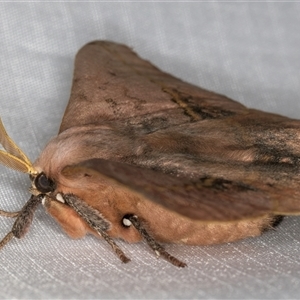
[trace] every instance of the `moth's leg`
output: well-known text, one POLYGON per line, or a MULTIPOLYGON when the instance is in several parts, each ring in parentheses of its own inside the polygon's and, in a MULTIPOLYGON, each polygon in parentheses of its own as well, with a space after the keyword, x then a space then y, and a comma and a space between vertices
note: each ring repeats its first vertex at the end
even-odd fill
POLYGON ((83 218, 90 227, 97 231, 99 235, 103 237, 106 242, 111 246, 113 250, 123 263, 129 262, 130 260, 119 247, 114 241, 106 232, 110 227, 110 223, 103 217, 99 211, 93 208, 76 196, 72 194, 64 194, 63 197, 64 201, 77 212, 79 216, 83 218))
POLYGON ((16 212, 9 212, 1 210, 0 211, 0 216, 15 218, 20 214, 20 211, 16 212))
POLYGON ((112 248, 113 250, 117 255, 123 263, 128 263, 130 260, 119 247, 109 235, 106 234, 108 233, 101 231, 103 232, 98 231, 99 233, 112 248))
POLYGON ((164 248, 163 246, 162 246, 157 242, 155 240, 147 231, 143 225, 143 223, 137 216, 133 215, 127 215, 123 218, 123 222, 125 226, 130 226, 130 223, 134 226, 145 240, 152 250, 154 250, 157 255, 161 255, 163 257, 168 261, 174 265, 178 267, 184 267, 187 265, 186 264, 168 253, 164 248))
POLYGON ((37 207, 41 202, 44 196, 40 195, 36 196, 32 195, 30 199, 27 202, 19 213, 17 213, 17 219, 16 219, 11 231, 0 241, 0 249, 2 249, 13 237, 20 238, 24 236, 27 232, 31 224, 33 219, 34 213, 37 207))
POLYGON ((14 236, 11 230, 0 242, 0 251, 14 236))

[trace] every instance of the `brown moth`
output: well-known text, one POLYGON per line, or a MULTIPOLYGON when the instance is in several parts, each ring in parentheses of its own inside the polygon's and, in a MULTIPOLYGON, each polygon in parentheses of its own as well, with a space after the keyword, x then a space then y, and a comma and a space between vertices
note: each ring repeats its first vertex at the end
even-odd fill
POLYGON ((248 237, 260 235, 264 229, 270 228, 278 215, 296 215, 300 213, 299 171, 300 167, 300 121, 278 115, 250 109, 228 98, 184 82, 161 71, 148 62, 140 58, 126 46, 110 42, 98 41, 85 45, 76 56, 73 85, 69 102, 58 135, 47 144, 37 161, 33 164, 8 136, 1 122, 0 141, 6 151, 0 150, 0 161, 5 165, 19 171, 29 173, 32 183, 30 199, 19 212, 0 211, 0 215, 17 218, 12 229, 0 243, 0 249, 14 237, 21 238, 28 230, 35 210, 39 204, 43 204, 47 211, 63 228, 70 237, 79 238, 89 233, 104 238, 123 262, 130 261, 115 242, 116 237, 132 243, 144 239, 154 251, 178 267, 184 267, 185 263, 170 255, 159 242, 204 245, 229 242, 248 237))

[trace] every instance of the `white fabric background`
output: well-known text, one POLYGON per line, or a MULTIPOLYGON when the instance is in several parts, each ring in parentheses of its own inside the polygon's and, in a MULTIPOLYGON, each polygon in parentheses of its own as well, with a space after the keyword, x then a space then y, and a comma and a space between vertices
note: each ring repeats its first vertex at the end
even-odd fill
MULTIPOLYGON (((234 2, 212 3, 147 2, 23 3, 0 3, 0 114, 11 136, 32 160, 36 159, 46 142, 56 134, 69 96, 72 77, 74 56, 78 49, 87 42, 98 39, 106 39, 130 45, 143 57, 151 61, 161 68, 187 81, 226 95, 251 107, 279 113, 298 118, 300 111, 300 50, 300 3, 280 3, 234 2)), ((178 269, 160 259, 156 259, 145 244, 132 245, 120 242, 123 249, 132 259, 131 263, 122 266, 106 243, 90 237, 80 240, 70 240, 41 207, 37 212, 32 227, 24 240, 14 240, 0 252, 0 299, 31 299, 152 298, 243 298, 285 299, 300 298, 300 217, 287 217, 276 230, 269 231, 260 237, 229 244, 206 247, 167 245, 169 251, 189 264, 186 269, 178 269)), ((0 167, 0 201, 2 209, 17 210, 27 201, 29 181, 26 175, 0 167)), ((0 237, 9 231, 13 223, 12 219, 0 218, 0 237)))

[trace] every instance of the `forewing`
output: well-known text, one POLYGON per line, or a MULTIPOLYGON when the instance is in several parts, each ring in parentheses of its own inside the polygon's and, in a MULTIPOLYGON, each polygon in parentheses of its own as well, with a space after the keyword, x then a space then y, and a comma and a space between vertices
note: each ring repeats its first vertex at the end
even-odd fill
POLYGON ((210 116, 221 116, 230 114, 234 111, 244 111, 244 106, 228 98, 184 82, 160 70, 147 61, 140 58, 129 48, 123 45, 104 41, 95 41, 84 46, 78 53, 76 57, 73 84, 70 99, 64 115, 60 129, 61 132, 71 127, 86 125, 98 125, 117 121, 126 126, 137 128, 143 127, 148 132, 206 118, 210 116))

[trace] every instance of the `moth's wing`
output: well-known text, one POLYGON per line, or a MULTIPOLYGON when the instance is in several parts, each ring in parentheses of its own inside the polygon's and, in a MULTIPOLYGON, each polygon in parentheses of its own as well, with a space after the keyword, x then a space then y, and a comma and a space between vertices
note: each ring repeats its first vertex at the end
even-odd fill
POLYGON ((184 82, 160 70, 147 61, 142 59, 126 46, 111 42, 97 41, 85 45, 78 53, 76 57, 73 84, 70 99, 64 115, 60 129, 61 132, 71 127, 86 125, 100 125, 112 121, 118 121, 124 125, 143 129, 148 132, 206 118, 211 115, 225 115, 244 110, 244 106, 228 98, 184 82))
MULTIPOLYGON (((188 189, 181 185, 176 190, 180 199, 190 199, 186 192, 192 189, 194 196, 191 207, 200 201, 199 211, 204 210, 202 217, 209 211, 204 208, 205 199, 209 199, 208 207, 222 207, 224 217, 230 209, 229 219, 235 215, 244 216, 265 213, 265 206, 274 213, 291 214, 298 214, 300 210, 299 176, 300 172, 300 121, 293 120, 280 116, 248 109, 242 105, 221 95, 198 88, 161 71, 146 61, 140 58, 126 46, 109 42, 93 42, 83 47, 77 55, 71 97, 61 125, 60 132, 76 126, 83 126, 103 128, 99 125, 106 125, 115 136, 104 140, 100 128, 97 134, 92 133, 86 146, 92 145, 96 152, 89 157, 104 158, 129 164, 126 175, 129 181, 136 182, 135 176, 128 173, 136 166, 143 167, 145 173, 157 170, 156 178, 162 178, 157 182, 153 182, 153 193, 157 193, 157 187, 164 188, 162 182, 172 185, 175 177, 185 178, 188 187, 193 181, 192 187, 188 189), (213 181, 225 181, 234 183, 230 188, 220 191, 212 186, 204 187, 202 181, 207 178, 213 181), (252 190, 236 190, 240 185, 251 186, 252 190), (130 147, 125 152, 122 147, 123 139, 130 147), (255 209, 251 212, 251 206, 263 207, 262 211, 255 209), (106 151, 104 156, 101 150, 104 146, 113 151, 106 151)), ((173 195, 168 200, 177 199, 173 187, 167 191, 173 195)), ((149 177, 142 183, 149 187, 149 177)), ((216 216, 219 212, 208 216, 223 219, 216 216)), ((93 168, 101 172, 97 164, 93 168)), ((127 181, 123 183, 134 189, 127 181)), ((110 177, 117 178, 117 172, 110 177)), ((158 202, 165 197, 158 197, 158 202)))
POLYGON ((256 218, 272 213, 275 208, 272 200, 266 192, 256 187, 239 182, 234 182, 217 178, 203 178, 193 182, 188 179, 173 176, 159 172, 122 163, 100 159, 91 159, 72 166, 65 167, 62 173, 65 177, 69 178, 81 176, 88 178, 94 177, 94 180, 108 179, 128 188, 128 189, 141 195, 147 199, 155 202, 173 211, 190 218, 202 221, 233 221, 248 218, 256 218))

